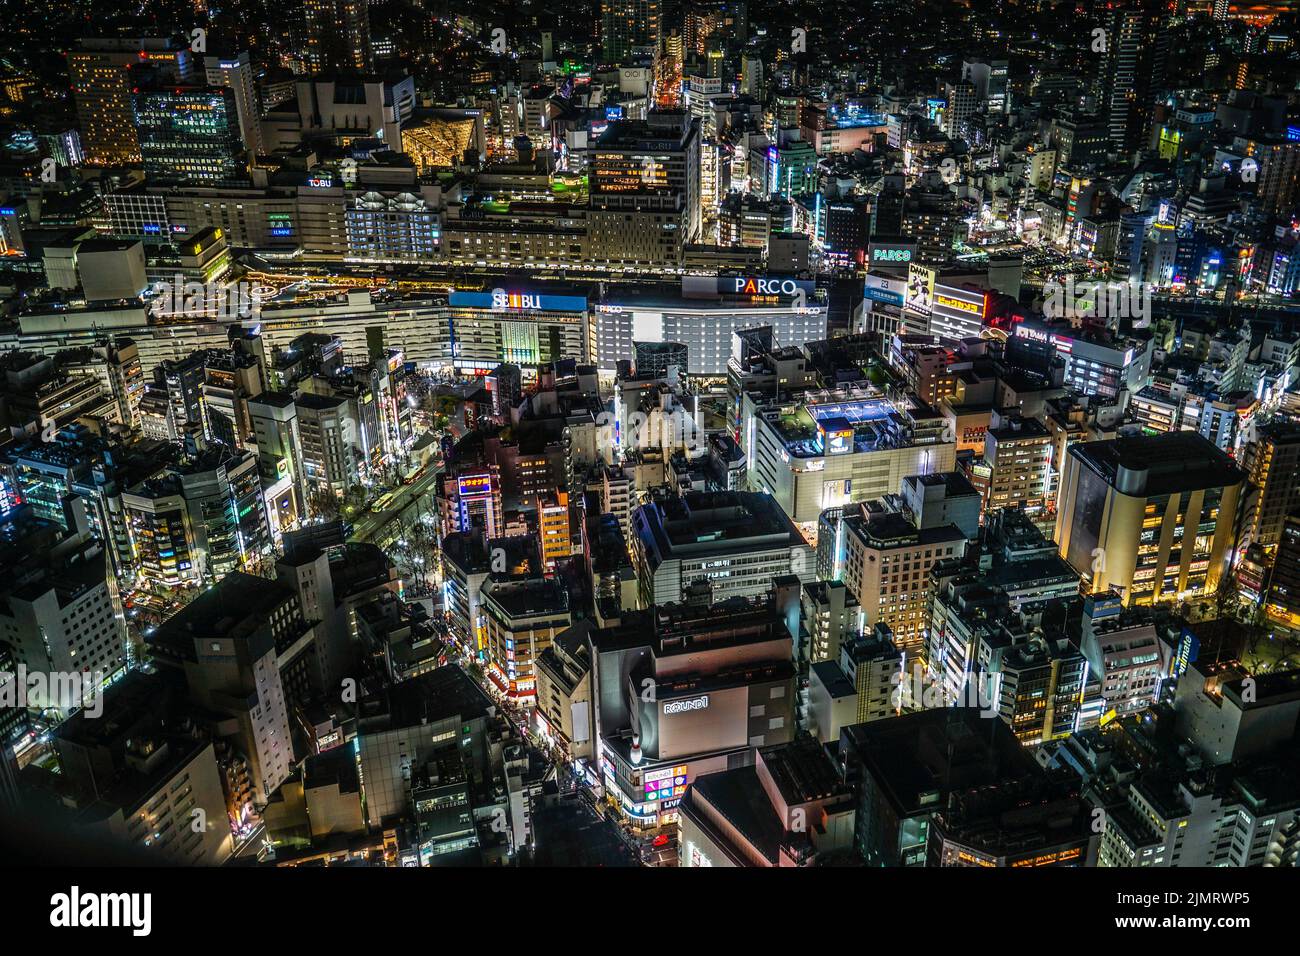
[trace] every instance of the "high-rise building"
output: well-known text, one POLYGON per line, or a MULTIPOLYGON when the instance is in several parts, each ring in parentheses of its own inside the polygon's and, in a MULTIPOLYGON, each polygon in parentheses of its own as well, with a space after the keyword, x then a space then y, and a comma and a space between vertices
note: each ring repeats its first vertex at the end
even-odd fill
POLYGON ((305 48, 302 52, 310 72, 324 74, 346 71, 370 72, 373 68, 373 51, 371 41, 368 0, 305 0, 305 48))
POLYGON ((325 493, 340 496, 359 482, 359 457, 356 422, 348 413, 346 398, 303 392, 294 399, 301 446, 304 479, 309 494, 325 493))
POLYGON ((0 646, 6 647, 12 664, 24 666, 29 674, 46 675, 49 679, 34 684, 28 690, 30 706, 67 711, 82 706, 86 698, 98 692, 99 686, 114 677, 126 665, 126 635, 117 611, 118 601, 116 582, 110 577, 104 549, 83 531, 70 534, 50 523, 23 511, 11 514, 5 523, 6 545, 0 559, 0 646), (53 679, 55 675, 87 675, 95 680, 72 685, 53 679))
POLYGON ((534 666, 537 658, 572 621, 567 592, 560 582, 553 578, 537 578, 517 580, 501 580, 489 578, 482 586, 480 600, 486 626, 489 677, 503 694, 513 700, 533 701, 536 697, 536 676, 534 666))
POLYGON ((944 133, 951 138, 956 138, 962 135, 964 123, 977 109, 980 97, 975 86, 970 82, 945 83, 945 95, 947 102, 944 112, 944 133))
POLYGON ((235 93, 229 88, 141 88, 132 94, 132 107, 144 169, 150 180, 165 184, 231 185, 244 181, 247 164, 245 150, 241 138, 235 93))
POLYGON ((1106 57, 1101 78, 1103 99, 1107 109, 1107 121, 1112 148, 1126 157, 1145 145, 1159 87, 1164 79, 1171 35, 1162 22, 1164 6, 1151 0, 1133 0, 1130 4, 1108 11, 1104 19, 1107 40, 1106 57))
POLYGON ((172 40, 155 38, 133 39, 83 39, 75 50, 68 52, 68 67, 78 114, 82 143, 89 165, 109 165, 140 162, 140 145, 133 111, 129 67, 146 63, 156 69, 161 79, 188 84, 195 78, 190 48, 172 40))
POLYGON ((1257 164, 1257 202, 1264 211, 1270 214, 1284 216, 1294 209, 1300 200, 1300 143, 1290 139, 1277 138, 1250 142, 1250 150, 1257 164))
POLYGON ((270 552, 271 538, 257 458, 251 452, 231 450, 219 444, 124 491, 122 501, 140 574, 162 588, 215 582, 234 570, 251 565, 270 552))
POLYGON ((213 866, 223 864, 234 850, 221 773, 212 736, 195 728, 194 718, 172 696, 166 680, 159 675, 133 671, 105 692, 100 715, 83 710, 58 727, 52 738, 66 788, 63 805, 71 811, 72 824, 100 838, 109 838, 126 848, 156 853, 170 865, 213 866))
POLYGON ((1044 773, 1028 750, 1002 722, 974 707, 941 707, 843 728, 838 745, 843 778, 854 788, 858 801, 855 823, 855 848, 869 866, 925 866, 933 821, 956 794, 981 791, 986 801, 998 793, 1014 795, 1030 792, 1043 783, 1044 773))
POLYGON ((294 518, 306 515, 307 502, 304 466, 295 404, 292 396, 284 392, 264 392, 246 403, 252 427, 252 437, 263 485, 268 490, 284 482, 293 499, 289 504, 281 506, 279 496, 275 497, 274 519, 276 527, 283 528, 293 523, 294 518))
POLYGON ((801 534, 770 495, 748 492, 689 492, 683 496, 644 504, 632 513, 630 551, 639 582, 642 607, 682 602, 690 592, 705 587, 713 601, 761 595, 770 590, 773 578, 792 574, 805 582, 815 579, 813 552, 801 534))
POLYGON ((684 246, 697 240, 702 227, 700 192, 700 123, 681 112, 652 113, 647 120, 612 122, 590 150, 589 250, 594 260, 647 266, 680 264, 684 246))
POLYGON ((1294 627, 1300 627, 1300 513, 1291 513, 1285 519, 1281 529, 1272 571, 1267 599, 1264 605, 1265 611, 1269 618, 1294 627))
POLYGON ((929 590, 929 570, 938 560, 964 556, 967 544, 966 534, 954 525, 919 530, 904 514, 884 510, 872 503, 859 514, 850 514, 842 520, 844 549, 843 580, 857 597, 867 625, 885 624, 892 630, 896 644, 910 655, 923 649, 929 590))
POLYGON ((1197 433, 1182 431, 1163 434, 1072 444, 1066 457, 1058 497, 1055 536, 1061 554, 1086 580, 1086 590, 1097 594, 1117 587, 1126 606, 1212 595, 1228 569, 1237 535, 1239 506, 1246 476, 1227 455, 1197 433))
POLYGON ((231 740, 250 766, 254 802, 262 807, 289 775, 294 758, 285 692, 279 666, 279 651, 290 649, 307 628, 295 593, 276 582, 237 571, 221 580, 156 629, 148 640, 156 662, 184 674, 191 702, 235 722, 231 740))
POLYGON ((801 662, 810 664, 825 661, 839 661, 842 644, 861 628, 861 614, 857 599, 842 581, 815 580, 804 585, 801 602, 803 626, 798 653, 801 662))
POLYGON ((638 49, 652 53, 658 49, 662 35, 662 0, 600 0, 600 31, 602 62, 611 65, 623 64, 631 60, 638 49))
POLYGON ((245 50, 233 55, 205 57, 206 82, 209 87, 229 89, 233 95, 238 119, 241 141, 250 162, 265 151, 260 124, 260 110, 256 84, 255 67, 251 61, 249 52, 245 50))
POLYGON ((984 448, 984 461, 990 470, 986 507, 991 510, 1013 507, 1022 508, 1032 515, 1042 512, 1046 505, 1049 485, 1052 449, 1051 437, 1043 424, 1036 419, 1013 415, 999 418, 999 424, 986 430, 984 448))
POLYGON ((1243 526, 1243 538, 1266 549, 1273 549, 1280 543, 1284 525, 1288 516, 1300 508, 1300 425, 1285 420, 1258 426, 1256 440, 1246 445, 1242 466, 1249 478, 1250 486, 1246 493, 1246 514, 1243 526))

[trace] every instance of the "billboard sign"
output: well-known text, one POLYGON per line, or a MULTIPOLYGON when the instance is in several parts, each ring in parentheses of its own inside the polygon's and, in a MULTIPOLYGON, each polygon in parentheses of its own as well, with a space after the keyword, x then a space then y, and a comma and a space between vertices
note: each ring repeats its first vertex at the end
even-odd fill
POLYGON ((909 266, 908 283, 906 297, 906 306, 910 309, 927 315, 932 311, 934 290, 937 274, 935 269, 913 263, 909 266))

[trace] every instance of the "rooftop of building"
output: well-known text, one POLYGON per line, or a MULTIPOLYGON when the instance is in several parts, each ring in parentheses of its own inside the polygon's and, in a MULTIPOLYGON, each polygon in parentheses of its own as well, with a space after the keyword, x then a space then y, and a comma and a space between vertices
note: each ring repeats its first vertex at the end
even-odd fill
POLYGON ((800 736, 789 742, 760 748, 758 756, 787 806, 792 806, 849 794, 849 789, 843 781, 837 767, 818 740, 810 736, 800 736))
POLYGON ((945 498, 953 498, 967 496, 979 497, 979 493, 963 473, 956 471, 951 471, 907 476, 903 479, 905 485, 918 486, 926 489, 943 486, 945 498))
POLYGON ((336 785, 340 793, 360 793, 360 782, 356 756, 351 747, 339 746, 311 756, 306 759, 303 783, 304 790, 310 790, 336 785))
POLYGON ((987 429, 987 435, 993 437, 997 442, 1046 438, 1049 434, 1044 424, 1034 417, 1011 416, 1002 419, 1001 423, 997 426, 992 426, 987 429))
POLYGON ((1157 435, 1125 437, 1093 442, 1075 443, 1068 453, 1085 464, 1111 486, 1127 494, 1153 496, 1231 486, 1244 481, 1245 475, 1222 450, 1197 432, 1177 431, 1157 435))
POLYGON ((857 694, 856 686, 850 681, 836 662, 832 661, 820 661, 810 664, 810 670, 832 699, 856 698, 857 694))
POLYGON ((183 609, 162 623, 148 639, 149 646, 183 660, 193 661, 197 659, 196 640, 213 639, 245 639, 267 625, 273 612, 294 596, 290 590, 276 581, 235 570, 200 594, 183 609))
MULTIPOLYGON (((692 784, 682 804, 689 804, 697 800, 703 800, 719 814, 772 865, 777 865, 780 858, 780 849, 786 838, 786 831, 761 784, 756 766, 745 766, 699 777, 692 784)), ((720 838, 725 841, 727 836, 720 834, 720 838)))
POLYGON ((842 729, 840 751, 845 756, 846 748, 863 761, 867 769, 900 818, 939 810, 950 792, 981 786, 993 786, 1042 774, 1038 764, 1002 720, 978 708, 946 707, 906 714, 886 720, 853 725, 842 729))
POLYGON ((512 619, 522 619, 546 616, 551 617, 565 616, 567 620, 569 613, 569 602, 567 589, 560 580, 553 578, 536 578, 509 580, 489 578, 483 585, 480 592, 485 604, 489 603, 502 611, 512 619))
POLYGON ((411 727, 452 718, 465 722, 495 714, 495 707, 483 689, 456 664, 451 664, 403 681, 360 701, 358 705, 359 732, 364 735, 411 727))
POLYGON ((860 515, 848 515, 843 520, 844 527, 870 547, 881 549, 906 546, 927 546, 967 540, 965 533, 955 525, 950 524, 938 527, 918 529, 906 515, 892 511, 864 512, 860 515))
POLYGON ((715 492, 691 492, 641 506, 633 514, 631 534, 641 542, 654 566, 674 557, 727 552, 744 552, 766 548, 784 548, 805 543, 798 530, 771 495, 754 492, 719 491, 715 492))

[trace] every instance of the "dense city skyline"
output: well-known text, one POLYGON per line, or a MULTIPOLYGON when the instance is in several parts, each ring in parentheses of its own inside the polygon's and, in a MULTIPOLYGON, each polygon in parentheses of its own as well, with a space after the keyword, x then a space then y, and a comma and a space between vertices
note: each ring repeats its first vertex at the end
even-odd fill
MULTIPOLYGON (((1294 3, 1008 0, 842 4, 748 0, 455 3, 450 0, 213 0, 123 5, 93 1, 19 11, 0 40, 0 814, 62 863, 207 867, 1056 868, 1103 871, 1297 866, 1300 855, 1300 18, 1294 3)), ((104 926, 100 899, 73 886, 51 900, 51 926, 104 926)), ((1154 905, 1131 884, 1094 873, 1102 907, 1119 922, 1154 905)), ((1237 928, 1248 901, 1205 885, 1205 899, 1237 928)), ((1200 927, 1196 896, 1165 900, 1173 928, 1200 927)))

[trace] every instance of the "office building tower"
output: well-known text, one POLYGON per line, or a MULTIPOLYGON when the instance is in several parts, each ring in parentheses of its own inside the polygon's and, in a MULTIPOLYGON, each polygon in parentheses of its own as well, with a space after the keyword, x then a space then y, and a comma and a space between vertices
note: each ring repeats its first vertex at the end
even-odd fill
POLYGON ((1246 493, 1246 515, 1243 527, 1243 538, 1268 550, 1279 546, 1287 517, 1300 508, 1300 425, 1287 421, 1278 421, 1259 426, 1256 431, 1256 440, 1246 445, 1241 465, 1249 477, 1249 487, 1246 493))
POLYGON ((622 65, 633 59, 638 52, 653 54, 659 46, 663 29, 661 0, 600 0, 600 33, 602 62, 609 65, 622 65))
POLYGON ((647 120, 611 122, 589 152, 590 203, 589 218, 589 251, 594 260, 651 266, 680 264, 684 246, 697 240, 702 227, 700 192, 700 124, 683 113, 651 113, 647 120))
POLYGON ((1264 609, 1269 618, 1289 626, 1300 626, 1300 513, 1292 513, 1285 518, 1279 537, 1267 598, 1264 609))
POLYGON ((247 165, 240 133, 234 93, 228 88, 168 88, 164 89, 142 89, 132 94, 132 105, 144 169, 150 181, 168 184, 232 185, 244 180, 247 165))
POLYGON ((1046 427, 1036 419, 1013 415, 999 416, 995 425, 986 430, 984 445, 984 462, 989 471, 986 505, 987 509, 1021 508, 1031 515, 1038 515, 1047 505, 1053 445, 1046 427))
POLYGON ((965 122, 977 109, 980 98, 975 86, 968 82, 960 82, 956 84, 946 83, 944 91, 947 103, 944 109, 944 133, 951 138, 958 138, 963 135, 965 122))
POLYGON ((374 67, 374 56, 371 40, 368 0, 304 0, 305 32, 304 58, 309 70, 316 74, 329 74, 351 71, 371 72, 374 67))
POLYGON ((1107 11, 1104 21, 1108 40, 1102 75, 1102 99, 1105 104, 1111 148, 1126 158, 1145 146, 1159 88, 1164 81, 1170 36, 1162 21, 1163 7, 1151 0, 1134 0, 1129 4, 1107 11))
POLYGON ((247 405, 252 427, 252 441, 257 458, 263 488, 277 490, 276 495, 268 495, 268 501, 275 499, 276 505, 271 515, 277 528, 289 527, 297 517, 307 515, 307 493, 296 406, 289 393, 267 391, 249 400, 247 405), (281 504, 278 489, 282 483, 293 499, 287 504, 281 504))
POLYGON ((346 397, 299 393, 294 401, 301 445, 304 481, 309 495, 325 494, 339 497, 360 481, 357 447, 357 429, 355 421, 348 413, 346 397))
POLYGON ((139 573, 162 588, 199 585, 217 581, 231 572, 254 564, 271 551, 271 537, 256 455, 217 445, 124 490, 122 503, 139 573))
POLYGON ((249 51, 245 50, 233 55, 205 57, 206 84, 210 88, 229 88, 234 98, 242 145, 250 162, 265 151, 261 130, 260 111, 255 72, 249 51))
POLYGON ((842 581, 815 580, 804 585, 802 595, 802 627, 798 657, 801 663, 814 663, 822 661, 839 661, 842 644, 861 629, 861 613, 857 599, 842 581))
POLYGON ((918 530, 904 514, 886 511, 872 503, 856 514, 851 513, 842 519, 843 561, 842 579, 857 598, 867 626, 885 624, 892 630, 895 643, 910 654, 923 650, 929 592, 929 570, 938 560, 964 556, 967 545, 966 534, 954 525, 918 530))
POLYGON ((161 80, 187 84, 195 79, 195 71, 189 47, 168 39, 140 38, 136 39, 84 39, 67 55, 69 72, 86 160, 90 165, 112 165, 140 162, 141 155, 133 109, 130 67, 146 63, 157 71, 161 80))

